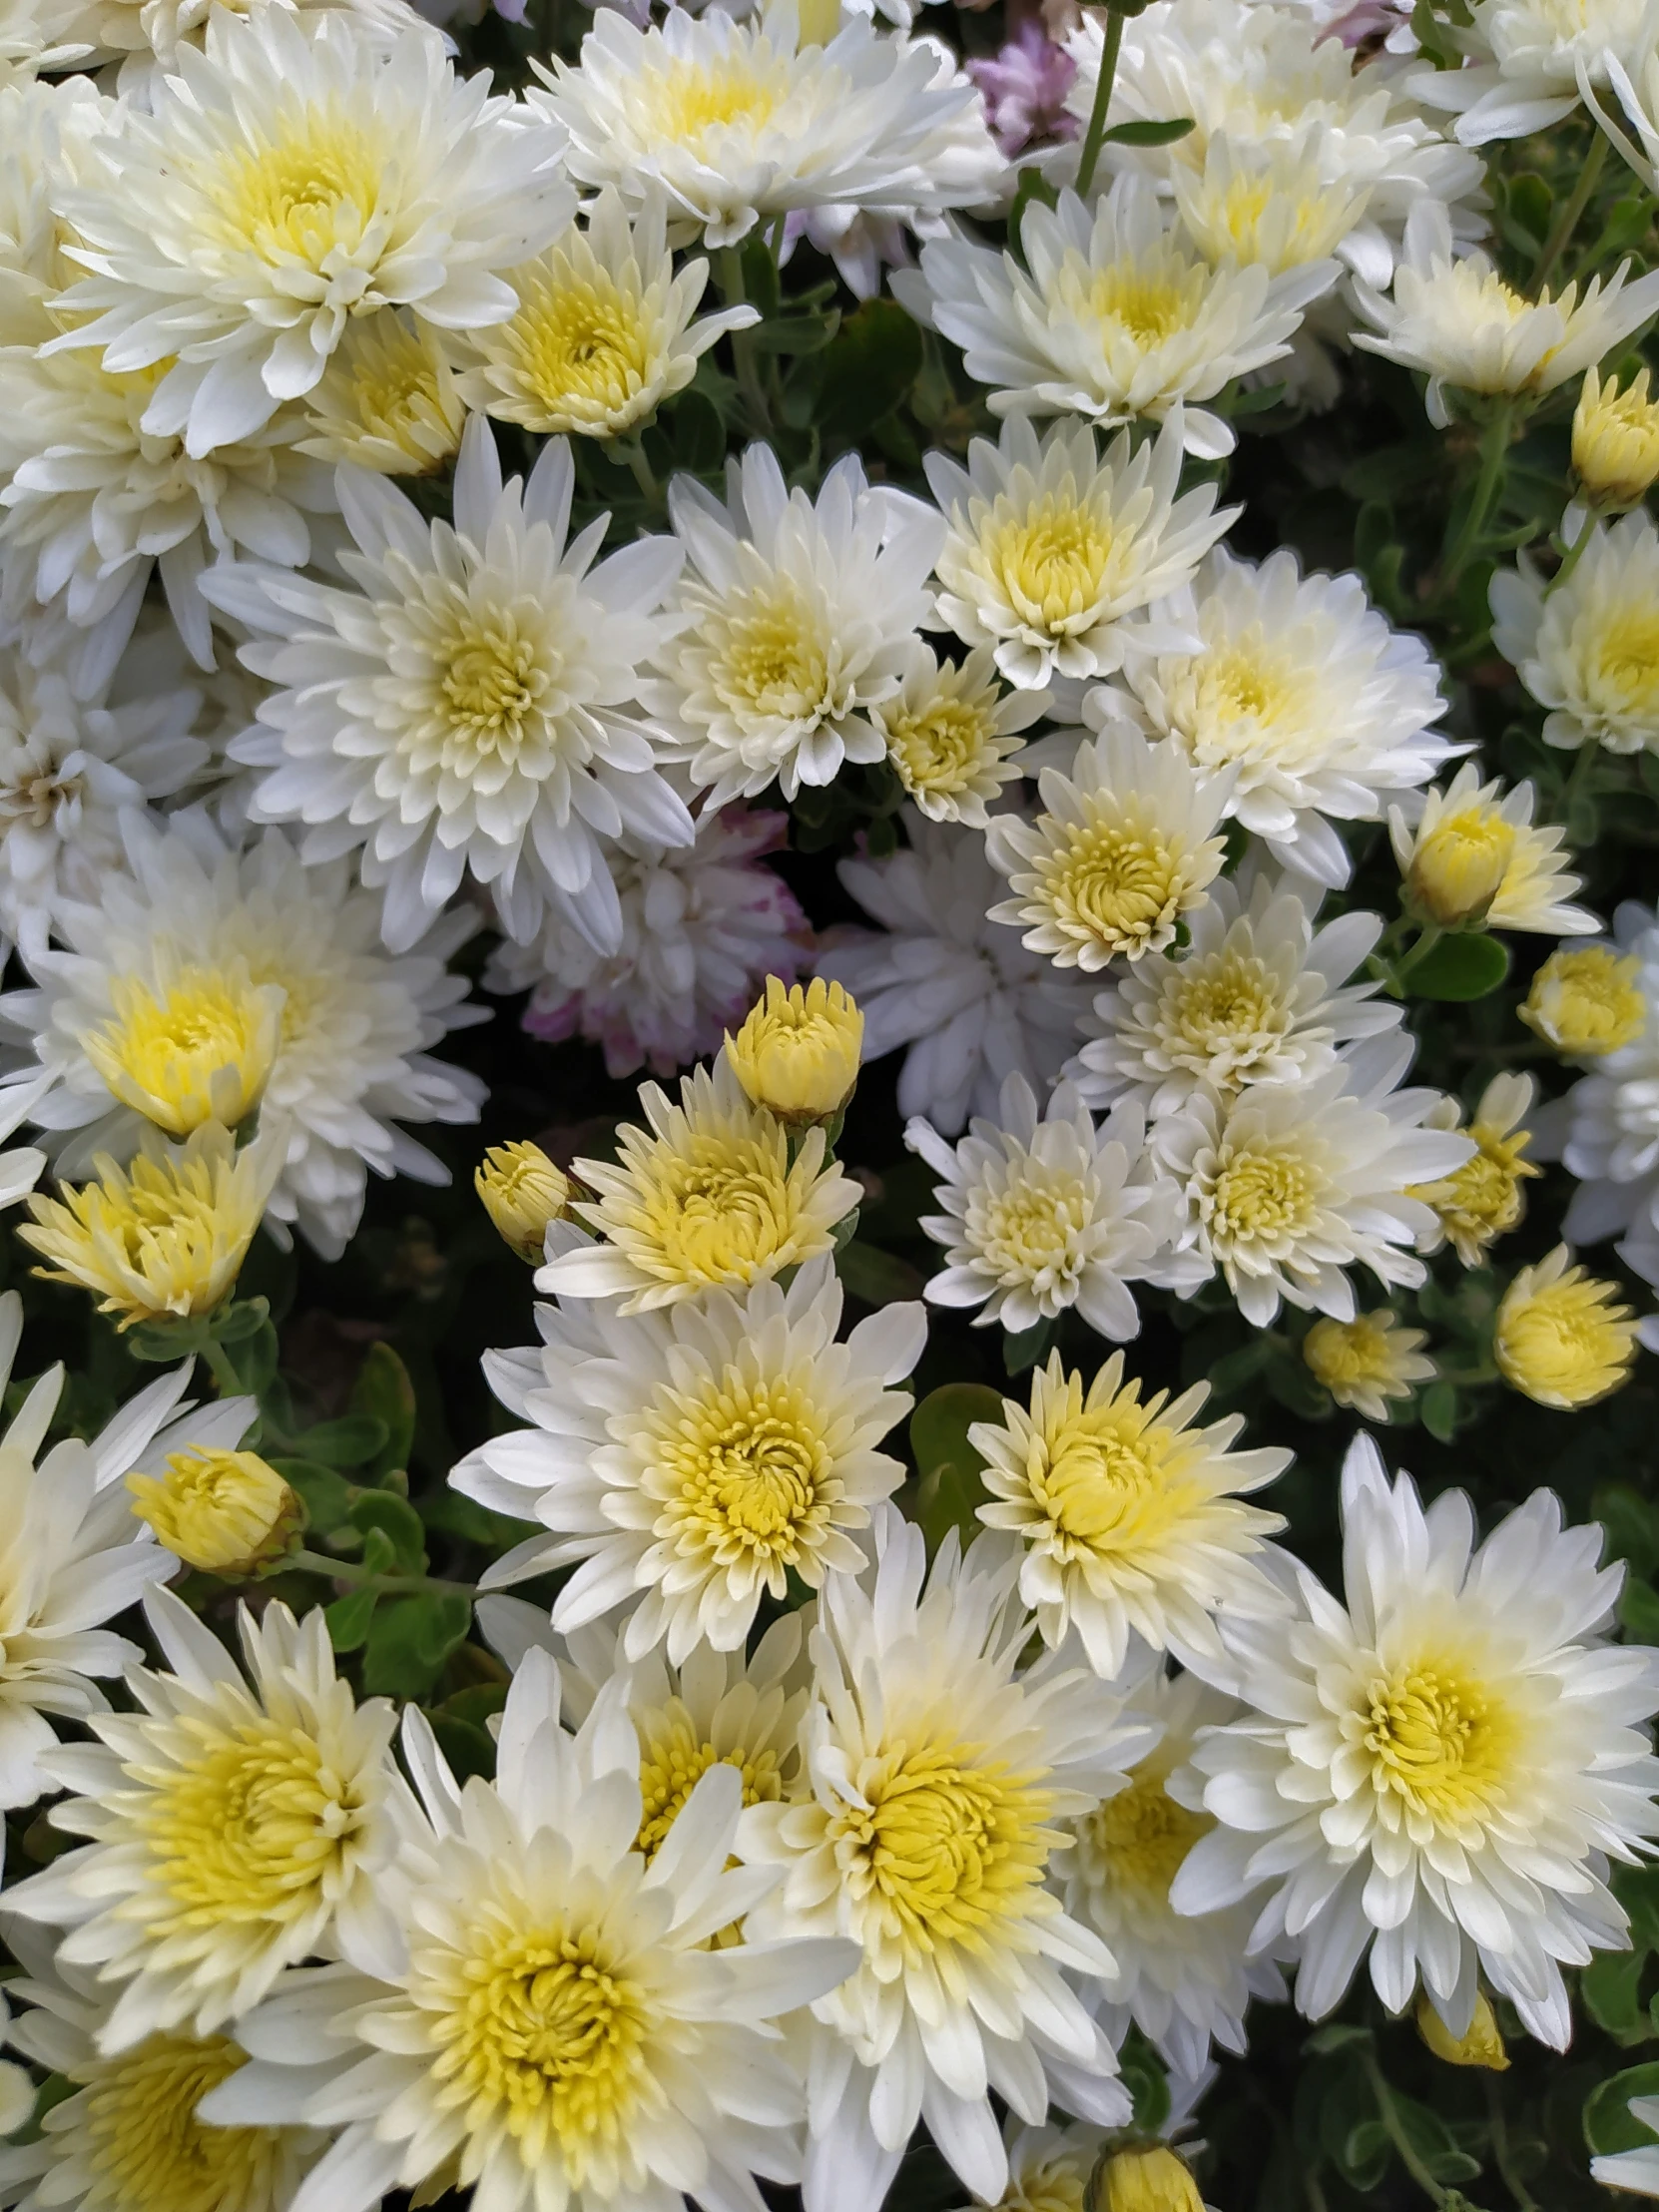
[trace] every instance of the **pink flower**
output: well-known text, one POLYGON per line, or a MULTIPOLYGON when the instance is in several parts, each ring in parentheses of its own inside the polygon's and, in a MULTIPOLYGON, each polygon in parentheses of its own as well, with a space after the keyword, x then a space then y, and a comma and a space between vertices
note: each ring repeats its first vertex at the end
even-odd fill
POLYGON ((1035 139, 1068 139, 1076 133, 1076 121, 1066 111, 1063 103, 1076 71, 1071 58, 1050 40, 1039 17, 1027 16, 993 59, 968 59, 964 70, 984 95, 989 125, 1004 154, 1011 159, 1035 139))

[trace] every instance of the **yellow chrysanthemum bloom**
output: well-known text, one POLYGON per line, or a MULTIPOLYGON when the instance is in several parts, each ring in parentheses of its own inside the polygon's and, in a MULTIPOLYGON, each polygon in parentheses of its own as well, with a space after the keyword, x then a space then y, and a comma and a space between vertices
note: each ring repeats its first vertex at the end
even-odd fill
POLYGON ((285 993, 278 985, 256 985, 244 960, 217 967, 181 965, 156 992, 135 976, 114 976, 111 981, 112 1019, 82 1038, 83 1050, 114 1096, 143 1115, 168 1135, 180 1139, 211 1120, 233 1129, 259 1105, 280 1046, 285 993))
POLYGON ((1620 1303, 1616 1284, 1588 1277, 1581 1267, 1570 1265, 1567 1248, 1562 1244, 1536 1266, 1520 1270, 1506 1292, 1497 1314, 1492 1353, 1500 1372, 1512 1387, 1540 1403, 1561 1409, 1576 1409, 1608 1395, 1627 1382, 1637 1349, 1637 1325, 1629 1308, 1620 1303))
POLYGON ((264 1137, 239 1152, 230 1131, 212 1121, 195 1130, 184 1147, 159 1146, 139 1154, 126 1171, 102 1154, 94 1163, 100 1181, 65 1191, 61 1200, 31 1197, 32 1224, 18 1234, 55 1266, 35 1270, 45 1279, 87 1288, 123 1330, 139 1323, 202 1317, 215 1311, 232 1293, 280 1166, 281 1150, 264 1137))
POLYGON ((1448 2064, 1498 2071, 1506 2070, 1510 2062, 1492 2006, 1484 1992, 1478 1992, 1468 2029, 1459 2037, 1453 2036, 1425 1994, 1419 1995, 1414 2014, 1419 2033, 1430 2051, 1448 2064))
MULTIPOLYGON (((1533 1103, 1534 1087, 1531 1077, 1505 1073, 1494 1078, 1483 1093, 1467 1131, 1477 1150, 1447 1177, 1433 1184, 1410 1188, 1408 1195, 1431 1206, 1438 1217, 1439 1234, 1417 1247, 1424 1252, 1437 1249, 1442 1240, 1450 1243, 1465 1267, 1481 1266, 1490 1244, 1519 1225, 1525 1210, 1523 1180, 1537 1177, 1542 1171, 1523 1157, 1532 1135, 1522 1124, 1533 1103)), ((1461 1126, 1455 1103, 1448 1100, 1429 1114, 1428 1125, 1452 1129, 1461 1126)))
POLYGON ((858 1077, 864 1016, 841 984, 816 977, 805 989, 799 982, 787 988, 777 976, 769 976, 763 997, 749 1013, 736 1037, 726 1035, 726 1055, 746 1094, 755 1104, 791 1123, 818 1122, 838 1113, 846 1104, 858 1077))
POLYGON ((278 1472, 254 1451, 196 1447, 169 1455, 162 1476, 133 1473, 126 1478, 135 1514, 153 1529, 162 1544, 193 1568, 223 1576, 250 1575, 286 1554, 304 1518, 300 1500, 278 1472))
POLYGON ((567 1214, 572 1187, 569 1179, 539 1147, 526 1140, 488 1148, 474 1176, 476 1192, 503 1240, 526 1262, 538 1266, 543 1258, 547 1227, 567 1214))
POLYGON ((441 468, 457 451, 467 415, 453 369, 435 330, 388 308, 349 323, 324 375, 305 400, 313 434, 300 442, 299 450, 334 464, 349 463, 388 475, 425 474, 441 468))
POLYGON ((1306 1366, 1339 1406, 1352 1409, 1377 1422, 1388 1419, 1388 1400, 1408 1398, 1415 1384, 1433 1380, 1436 1371, 1432 1361, 1419 1354, 1426 1339, 1423 1331, 1402 1327, 1390 1310, 1382 1309, 1345 1323, 1330 1317, 1318 1318, 1303 1340, 1302 1351, 1306 1366))
POLYGON ((1641 966, 1636 954, 1622 955, 1603 943, 1557 949, 1538 970, 1519 1012, 1520 1019, 1565 1058, 1586 1059, 1608 1055, 1637 1040, 1647 1025, 1647 1005, 1637 980, 1641 966))
POLYGON ((1645 366, 1622 392, 1615 377, 1602 384, 1594 365, 1586 371, 1572 422, 1572 463, 1589 502, 1605 512, 1633 508, 1659 477, 1659 402, 1648 399, 1649 371, 1645 366))
POLYGON ((1190 2169, 1175 2151, 1157 2144, 1126 2148, 1109 2154, 1097 2168, 1084 2199, 1088 2212, 1204 2212, 1203 2201, 1190 2169))

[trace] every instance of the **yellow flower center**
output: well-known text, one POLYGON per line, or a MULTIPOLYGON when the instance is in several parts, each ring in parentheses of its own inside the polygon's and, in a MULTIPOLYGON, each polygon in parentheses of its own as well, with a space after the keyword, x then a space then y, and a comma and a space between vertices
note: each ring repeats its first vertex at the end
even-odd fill
POLYGON ((994 706, 943 695, 915 713, 896 702, 883 710, 882 719, 889 757, 906 791, 913 796, 928 792, 950 797, 968 789, 990 750, 994 734, 994 706))
POLYGON ((1210 1227, 1216 1240, 1243 1243, 1298 1238, 1310 1229, 1317 1215, 1323 1182, 1310 1161, 1298 1154, 1269 1150, 1244 1150, 1227 1162, 1215 1178, 1210 1227))
POLYGON ((347 117, 323 110, 308 110, 291 121, 285 134, 263 147, 247 151, 228 166, 218 193, 222 236, 234 246, 250 247, 275 268, 296 261, 319 272, 338 249, 353 254, 377 211, 388 165, 366 132, 347 117))
POLYGON ((1521 1013, 1522 1019, 1561 1053, 1576 1057, 1595 1057, 1619 1050, 1643 1034, 1647 1019, 1646 1002, 1639 985, 1640 964, 1635 955, 1619 956, 1606 946, 1564 948, 1553 953, 1536 975, 1521 1013))
POLYGON ((1500 891, 1516 850, 1516 831, 1496 808, 1476 803, 1443 815, 1420 841, 1408 867, 1410 887, 1416 900, 1437 922, 1454 923, 1481 915, 1500 891))
POLYGON ((76 2200, 88 2212, 262 2212, 276 2201, 285 2155, 282 2129, 211 2126, 196 2120, 199 2101, 246 2063, 246 2054, 229 2039, 154 2035, 121 2058, 101 2064, 79 2107, 74 2149, 98 2177, 91 2193, 76 2200))
POLYGON ((655 1855, 702 1775, 718 1762, 730 1765, 740 1773, 745 1806, 781 1800, 783 1789, 777 1756, 770 1748, 717 1752, 713 1744, 701 1737, 683 1706, 677 1701, 669 1709, 640 1721, 642 1820, 636 1847, 648 1858, 655 1855))
POLYGON ((1084 2165, 1056 2158, 1028 2167, 1009 2184, 1008 2190, 1000 2200, 997 2212, 1086 2212, 1085 2195, 1087 2173, 1084 2165))
POLYGON ((1215 769, 1244 763, 1292 769, 1329 746, 1329 728, 1318 710, 1319 673, 1269 641, 1261 625, 1255 623, 1210 648, 1173 673, 1165 688, 1172 734, 1198 766, 1215 769))
POLYGON ((1376 1387, 1385 1395, 1399 1394, 1389 1386, 1398 1382, 1389 1331, 1368 1316, 1359 1316, 1350 1323, 1323 1316, 1309 1331, 1303 1345, 1304 1359, 1316 1379, 1328 1388, 1350 1390, 1359 1387, 1376 1387))
POLYGON ((1165 1787, 1167 1772, 1154 1764, 1135 1769, 1126 1788, 1104 1801, 1079 1826, 1079 1844, 1089 1876, 1101 1886, 1153 1905, 1164 1905, 1176 1875, 1194 1845, 1216 1825, 1212 1816, 1192 1811, 1174 1801, 1165 1787))
POLYGON ((1157 827, 1100 820, 1066 827, 1042 859, 1043 893, 1058 925, 1072 937, 1105 946, 1111 953, 1134 957, 1178 918, 1187 886, 1187 868, 1182 855, 1157 827))
POLYGON ((1203 271, 1187 268, 1173 255, 1157 252, 1141 260, 1125 259, 1103 270, 1092 270, 1079 253, 1069 253, 1059 276, 1059 293, 1076 315, 1122 331, 1140 347, 1151 348, 1192 325, 1202 305, 1205 283, 1203 271))
POLYGON ((832 681, 830 644, 810 597, 791 579, 781 575, 731 595, 713 624, 714 639, 709 668, 712 687, 721 704, 740 721, 759 719, 809 725, 846 711, 850 704, 849 686, 832 681))
POLYGON ((126 1479, 135 1514, 152 1527, 163 1544, 190 1564, 210 1573, 253 1568, 297 1517, 297 1503, 287 1483, 268 1462, 252 1451, 195 1448, 169 1455, 163 1478, 131 1473, 126 1479))
POLYGON ((1031 1281, 1045 1274, 1067 1276, 1075 1265, 1082 1237, 1092 1217, 1092 1193, 1078 1176, 1029 1158, 1007 1182, 970 1206, 966 1227, 971 1241, 1003 1282, 1031 1281))
POLYGON ((1026 1471, 1033 1500, 1045 1512, 1062 1551, 1069 1556, 1122 1554, 1156 1537, 1180 1515, 1178 1483, 1184 1455, 1178 1434, 1148 1422, 1134 1394, 1125 1391, 1106 1405, 1073 1414, 1048 1435, 1034 1434, 1027 1454, 1026 1471))
POLYGON ((1369 1685, 1362 1742, 1370 1757, 1373 1790, 1398 1799, 1409 1813, 1449 1828, 1489 1815, 1500 1805, 1514 1734, 1504 1710, 1490 1700, 1482 1685, 1454 1662, 1412 1663, 1381 1674, 1369 1685))
POLYGON ((652 333, 637 295, 624 289, 596 264, 578 273, 562 255, 521 281, 521 308, 506 332, 506 345, 528 393, 561 422, 608 416, 627 405, 641 390, 652 366, 652 333))
POLYGON ((1021 512, 1014 512, 1006 498, 999 498, 982 546, 982 561, 1022 621, 1043 636, 1056 638, 1094 627, 1100 618, 1100 601, 1118 543, 1110 525, 1101 515, 1075 504, 1075 497, 1050 494, 1021 512))
POLYGON ((776 1144, 769 1139, 694 1137, 689 1154, 664 1154, 640 1206, 660 1258, 656 1271, 672 1281, 709 1284, 751 1281, 772 1267, 797 1233, 799 1209, 781 1157, 785 1134, 779 1129, 776 1144))
POLYGON ((652 1461, 645 1488, 663 1504, 654 1529, 659 1539, 719 1567, 759 1571, 783 1589, 782 1567, 811 1564, 811 1554, 841 1493, 817 1406, 807 1390, 791 1379, 750 1382, 733 1369, 716 1382, 692 1391, 667 1391, 645 1419, 652 1461))
POLYGON ((183 1137, 211 1119, 233 1127, 259 1105, 280 1042, 279 1009, 272 989, 257 986, 242 962, 231 968, 185 967, 159 997, 137 978, 117 975, 110 984, 114 1018, 84 1037, 83 1050, 114 1095, 175 1137, 183 1137))
POLYGON ((710 155, 706 141, 742 127, 755 134, 771 122, 789 92, 790 72, 787 60, 760 43, 745 51, 741 47, 707 63, 666 59, 655 71, 638 77, 633 88, 638 131, 643 141, 667 143, 710 155))
POLYGON ((1659 608, 1645 600, 1620 602, 1609 608, 1588 608, 1576 619, 1574 643, 1579 645, 1585 690, 1591 705, 1603 713, 1659 718, 1659 608))
POLYGON ((1411 1189, 1410 1196, 1425 1198, 1435 1208, 1450 1235, 1463 1246, 1481 1249, 1516 1226, 1524 1213, 1523 1181, 1539 1172, 1522 1158, 1530 1135, 1522 1129, 1506 1136, 1478 1123, 1469 1130, 1479 1149, 1439 1185, 1411 1189))
POLYGON ((445 643, 439 687, 446 708, 450 737, 444 748, 444 766, 468 770, 482 758, 493 754, 510 761, 523 748, 532 725, 540 729, 539 707, 554 681, 542 634, 531 634, 519 626, 510 608, 501 607, 484 616, 462 617, 445 643))
POLYGON ((406 324, 394 311, 385 310, 357 322, 330 359, 330 366, 308 402, 315 426, 327 433, 334 455, 384 469, 389 465, 383 447, 393 448, 407 472, 431 470, 457 448, 462 417, 460 403, 443 375, 443 362, 434 340, 406 324))
POLYGON ((1224 1055, 1235 1077, 1269 1055, 1291 1029, 1291 1011, 1281 995, 1277 976, 1260 956, 1230 950, 1212 960, 1176 970, 1163 1008, 1160 1029, 1173 1048, 1189 1065, 1206 1067, 1224 1055))

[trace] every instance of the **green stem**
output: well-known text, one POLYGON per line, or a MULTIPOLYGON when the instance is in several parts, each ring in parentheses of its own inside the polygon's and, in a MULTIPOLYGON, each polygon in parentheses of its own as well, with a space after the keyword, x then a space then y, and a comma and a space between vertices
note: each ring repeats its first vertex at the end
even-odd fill
POLYGON ((1415 941, 1394 965, 1393 973, 1395 985, 1401 985, 1414 967, 1420 963, 1442 938, 1444 931, 1439 925, 1431 922, 1424 922, 1415 941))
POLYGON ((1563 799, 1563 819, 1569 830, 1575 811, 1592 797, 1600 758, 1600 746, 1592 740, 1579 748, 1567 781, 1563 799))
POLYGON ((640 437, 617 440, 616 451, 627 464, 647 502, 654 508, 662 508, 666 503, 665 493, 652 468, 640 437))
POLYGON ((1495 405, 1480 440, 1480 469, 1472 496, 1456 536, 1448 549, 1444 564, 1443 585, 1447 593, 1454 591, 1471 555, 1476 552, 1501 486, 1512 426, 1513 402, 1506 400, 1495 405))
POLYGON ((1092 107, 1080 154, 1076 188, 1080 198, 1086 198, 1091 187, 1105 136, 1108 112, 1122 38, 1124 17, 1114 9, 1109 9, 1106 18, 1101 65, 1092 107))
POLYGON ((1589 542, 1595 527, 1597 517, 1594 510, 1587 510, 1582 526, 1545 591, 1546 597, 1560 588, 1570 578, 1589 542))
POLYGON ((1476 1387, 1500 1380, 1499 1372, 1495 1366, 1489 1363, 1481 1363, 1467 1369, 1437 1368, 1435 1380, 1457 1387, 1476 1387))
POLYGON ((245 1388, 243 1380, 224 1346, 210 1333, 204 1332, 199 1349, 211 1372, 221 1396, 242 1394, 245 1388))
POLYGON ((1499 2175, 1514 2201, 1518 2212, 1539 2212, 1539 2205, 1513 2170, 1501 2097, 1495 2079, 1488 2072, 1484 2084, 1493 2157, 1499 2175))
POLYGON ((305 1549, 298 1549, 288 1554, 282 1562, 283 1569, 310 1572, 332 1580, 360 1587, 370 1585, 381 1595, 443 1591, 475 1596, 476 1586, 468 1583, 418 1575, 412 1576, 382 1575, 357 1562, 331 1558, 305 1549))
POLYGON ((1374 2053, 1368 2050, 1364 2054, 1364 2063, 1378 2103, 1380 2117, 1390 2142, 1409 2176, 1437 2207, 1448 2203, 1448 2193, 1432 2175, 1411 2142, 1399 2118, 1392 2094, 1374 2053))
POLYGON ((1578 180, 1544 246, 1532 273, 1531 287, 1535 293, 1544 285, 1575 231, 1599 179, 1608 151, 1608 139, 1598 130, 1591 150, 1580 172, 1578 180))
MULTIPOLYGON (((771 412, 752 341, 752 329, 732 331, 731 342, 738 383, 751 417, 751 428, 763 434, 771 429, 771 412)), ((747 304, 747 296, 743 276, 741 248, 729 246, 718 250, 716 258, 720 285, 727 303, 731 305, 747 304)))

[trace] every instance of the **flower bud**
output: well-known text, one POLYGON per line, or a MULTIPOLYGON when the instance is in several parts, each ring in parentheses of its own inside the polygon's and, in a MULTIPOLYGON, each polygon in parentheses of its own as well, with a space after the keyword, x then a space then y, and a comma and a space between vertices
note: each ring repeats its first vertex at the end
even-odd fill
POLYGON ((1134 2146, 1107 2153, 1097 2164, 1086 2197, 1087 2212, 1204 2212, 1203 2202, 1190 2169, 1177 2153, 1161 2144, 1134 2146))
POLYGON ((521 1141, 489 1148, 475 1174, 475 1189, 499 1234, 520 1258, 535 1266, 543 1259, 547 1226, 566 1215, 571 1197, 571 1182, 550 1158, 534 1143, 521 1141))
POLYGON ((1454 2037, 1425 1994, 1419 1996, 1414 2015, 1421 2038, 1432 2053, 1449 2064, 1497 2071, 1506 2070, 1510 2062, 1492 2007, 1484 1992, 1478 1992, 1470 2024, 1461 2037, 1454 2037))
POLYGON ((1637 1347, 1636 1324, 1629 1309, 1618 1301, 1618 1286, 1587 1276, 1583 1268, 1570 1265, 1566 1246, 1559 1246, 1540 1263, 1519 1271, 1498 1306, 1492 1353, 1500 1373, 1512 1387, 1536 1401, 1559 1409, 1577 1409, 1609 1394, 1627 1382, 1637 1347))
POLYGON ((864 1017, 842 985, 816 978, 806 989, 799 983, 788 989, 776 976, 768 978, 765 995, 749 1014, 736 1037, 726 1036, 727 1058, 750 1100, 784 1120, 802 1124, 827 1120, 844 1108, 857 1081, 864 1017))
POLYGON ((1659 477, 1659 403, 1648 399, 1649 371, 1645 366, 1622 394, 1612 377, 1604 387, 1594 366, 1586 371, 1573 418, 1571 448, 1573 466, 1590 504, 1607 512, 1634 507, 1659 477))
POLYGON ((257 1453, 245 1450, 194 1448, 169 1455, 163 1475, 129 1474, 127 1482, 135 1514, 152 1528, 161 1543, 191 1567, 225 1577, 252 1576, 286 1555, 304 1524, 302 1502, 281 1475, 257 1453))
POLYGON ((1560 948, 1539 967, 1519 1013, 1522 1021, 1566 1059, 1589 1059, 1609 1054, 1635 1041, 1647 1026, 1646 1002, 1639 985, 1640 962, 1635 954, 1621 956, 1607 945, 1595 944, 1560 948))
POLYGON ((1406 871, 1407 895, 1417 911, 1444 928, 1480 922, 1503 884, 1515 851, 1515 830, 1495 806, 1476 803, 1446 813, 1417 840, 1406 871))

